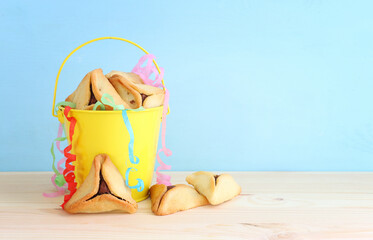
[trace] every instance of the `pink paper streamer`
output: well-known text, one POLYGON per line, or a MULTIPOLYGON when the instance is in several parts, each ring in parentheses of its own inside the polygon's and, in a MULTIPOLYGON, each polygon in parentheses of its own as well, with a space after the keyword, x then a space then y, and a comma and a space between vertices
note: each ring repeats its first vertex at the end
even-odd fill
MULTIPOLYGON (((57 168, 60 174, 64 174, 63 173, 64 168, 60 166, 64 164, 67 158, 65 157, 62 158, 62 159, 57 162, 57 168)), ((58 132, 58 137, 61 137, 62 135, 63 130, 63 126, 60 122, 58 132)), ((63 150, 61 150, 60 145, 60 141, 56 141, 56 146, 58 150, 59 150, 61 154, 64 154, 63 150)))
MULTIPOLYGON (((53 174, 52 178, 51 176, 51 181, 52 183, 55 187, 57 191, 58 192, 48 193, 43 193, 43 196, 51 198, 56 197, 63 195, 64 195, 65 191, 66 187, 67 189, 67 184, 63 184, 65 185, 62 187, 57 186, 55 182, 56 176, 56 174, 53 174)), ((66 157, 63 157, 62 159, 57 162, 57 169, 60 174, 64 174, 63 173, 64 168, 60 166, 60 165, 65 163, 66 159, 66 157)), ((63 130, 63 126, 60 122, 59 127, 57 137, 58 138, 62 137, 63 130)), ((62 141, 56 141, 56 145, 58 150, 63 154, 63 152, 60 148, 60 142, 62 141)))
POLYGON ((169 98, 169 93, 162 83, 164 73, 163 68, 160 68, 160 74, 153 63, 154 56, 150 54, 142 56, 139 61, 133 69, 132 72, 138 74, 143 80, 145 84, 154 86, 155 87, 163 87, 165 91, 165 97, 163 106, 162 121, 161 137, 162 147, 157 153, 156 157, 159 164, 156 170, 157 180, 157 184, 163 184, 167 186, 173 185, 170 183, 171 177, 168 175, 160 173, 159 171, 164 170, 170 170, 171 166, 166 164, 162 161, 160 157, 160 153, 162 152, 168 157, 172 155, 172 151, 166 147, 165 139, 166 137, 166 119, 168 110, 169 98), (149 78, 153 73, 155 77, 155 81, 149 78), (145 61, 147 61, 146 66, 142 67, 145 61))
POLYGON ((158 166, 156 170, 157 178, 157 183, 160 184, 164 184, 168 186, 172 185, 170 181, 171 177, 168 175, 163 174, 158 171, 163 170, 170 170, 171 166, 166 164, 162 161, 160 157, 160 153, 162 152, 168 157, 172 155, 172 151, 166 147, 165 138, 166 140, 166 118, 168 109, 169 93, 167 89, 165 89, 165 98, 163 112, 162 116, 162 120, 161 137, 162 147, 157 153, 157 160, 160 165, 161 166, 158 166))

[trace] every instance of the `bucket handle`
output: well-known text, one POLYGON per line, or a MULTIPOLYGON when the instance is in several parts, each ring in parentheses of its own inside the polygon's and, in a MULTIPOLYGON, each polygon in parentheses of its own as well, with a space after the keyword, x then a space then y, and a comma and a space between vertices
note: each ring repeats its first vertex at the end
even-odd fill
MULTIPOLYGON (((57 88, 59 77, 62 70, 64 66, 67 61, 71 56, 74 53, 81 48, 93 42, 95 42, 101 40, 109 39, 120 40, 131 44, 137 47, 147 54, 149 54, 144 48, 137 44, 129 40, 123 38, 115 37, 103 37, 99 38, 93 39, 82 44, 73 50, 64 60, 62 64, 59 69, 56 79, 55 84, 53 102, 52 110, 52 114, 54 117, 58 117, 55 113, 54 108, 55 110, 55 104, 57 88)), ((161 73, 160 68, 154 58, 153 61, 153 62, 157 69, 159 73, 161 73)), ((164 81, 162 78, 162 83, 164 87, 164 81)), ((168 108, 168 114, 169 112, 169 106, 168 108)))

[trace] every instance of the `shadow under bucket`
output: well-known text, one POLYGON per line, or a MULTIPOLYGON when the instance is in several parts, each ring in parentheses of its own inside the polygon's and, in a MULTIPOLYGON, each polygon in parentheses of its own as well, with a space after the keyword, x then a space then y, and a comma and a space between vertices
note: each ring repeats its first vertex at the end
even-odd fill
POLYGON ((86 178, 92 165, 95 156, 103 153, 108 155, 125 179, 126 170, 131 167, 138 169, 129 173, 128 182, 130 186, 134 186, 138 183, 138 179, 142 179, 144 184, 144 189, 140 192, 136 189, 131 189, 133 199, 138 202, 147 198, 153 175, 161 122, 163 106, 159 107, 137 111, 128 110, 127 115, 134 134, 133 154, 139 159, 139 164, 132 164, 129 159, 129 148, 130 136, 122 116, 122 111, 97 111, 79 110, 71 109, 68 116, 76 119, 76 124, 72 142, 71 144, 70 140, 69 131, 70 123, 63 114, 63 107, 58 110, 58 117, 61 122, 65 124, 65 131, 67 138, 72 146, 71 153, 76 155, 76 161, 74 161, 75 171, 75 180, 78 188, 86 178))

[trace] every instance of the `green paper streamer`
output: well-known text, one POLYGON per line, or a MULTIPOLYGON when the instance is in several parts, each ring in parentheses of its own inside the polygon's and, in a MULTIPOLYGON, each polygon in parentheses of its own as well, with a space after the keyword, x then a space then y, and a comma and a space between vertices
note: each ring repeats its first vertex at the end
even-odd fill
MULTIPOLYGON (((98 106, 99 108, 100 106, 101 110, 105 110, 105 105, 111 106, 113 109, 114 110, 125 110, 124 106, 122 105, 116 105, 113 98, 110 94, 104 93, 101 99, 101 101, 97 101, 94 106, 93 109, 93 110, 97 110, 98 106)), ((137 112, 138 111, 142 111, 146 109, 142 106, 136 109, 126 109, 129 111, 133 111, 137 112)))
POLYGON ((101 99, 101 102, 106 105, 110 105, 109 106, 113 107, 113 110, 123 110, 125 109, 123 105, 116 105, 112 96, 106 93, 104 93, 101 99))
POLYGON ((93 109, 93 110, 97 110, 97 106, 98 108, 100 105, 101 110, 105 110, 105 105, 103 104, 99 101, 97 101, 94 106, 93 109))
POLYGON ((68 106, 72 108, 75 108, 76 106, 76 104, 72 102, 64 101, 57 103, 55 107, 55 113, 57 116, 58 108, 61 106, 68 106))
POLYGON ((55 182, 57 186, 62 187, 66 182, 66 181, 63 175, 61 174, 57 175, 56 174, 55 182))
POLYGON ((97 107, 100 106, 101 108, 101 110, 105 110, 105 105, 111 106, 113 109, 114 110, 123 110, 125 109, 123 105, 116 105, 112 96, 106 93, 105 92, 102 96, 101 101, 97 101, 93 108, 93 110, 97 110, 97 107))
POLYGON ((54 142, 57 141, 63 141, 67 139, 66 137, 61 137, 54 139, 51 146, 51 154, 53 158, 52 167, 52 168, 56 175, 56 179, 55 182, 57 186, 62 187, 66 182, 62 174, 59 173, 55 166, 55 159, 56 159, 54 151, 54 142))

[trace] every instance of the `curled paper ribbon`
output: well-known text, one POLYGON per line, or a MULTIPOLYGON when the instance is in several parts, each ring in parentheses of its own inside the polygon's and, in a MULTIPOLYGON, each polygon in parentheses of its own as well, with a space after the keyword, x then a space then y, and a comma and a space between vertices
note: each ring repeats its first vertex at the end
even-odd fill
POLYGON ((154 66, 153 61, 155 58, 155 56, 151 54, 147 54, 147 55, 142 56, 138 62, 133 69, 132 72, 135 73, 140 76, 146 85, 151 85, 157 87, 163 87, 162 81, 163 77, 163 72, 164 74, 163 68, 160 67, 160 74, 158 71, 156 67, 154 66), (155 78, 153 81, 150 77, 154 74, 155 78), (143 67, 142 66, 145 62, 146 61, 147 61, 146 65, 147 66, 143 67))
POLYGON ((173 185, 170 183, 171 178, 169 175, 163 174, 158 171, 162 170, 170 170, 171 166, 166 164, 162 161, 160 157, 160 153, 162 152, 168 157, 172 155, 172 151, 170 149, 166 148, 165 137, 166 139, 166 119, 168 108, 169 94, 167 89, 165 89, 165 98, 163 111, 162 118, 161 139, 162 147, 157 153, 157 160, 160 165, 156 168, 157 182, 159 184, 163 184, 167 186, 173 185))
POLYGON ((154 86, 155 87, 163 87, 165 91, 165 97, 163 106, 162 121, 161 140, 162 138, 162 147, 157 153, 157 160, 159 164, 156 170, 157 180, 157 184, 163 184, 167 186, 171 186, 171 178, 169 175, 163 174, 158 171, 163 170, 170 170, 171 166, 166 164, 162 161, 160 157, 160 153, 162 152, 168 157, 172 155, 172 151, 166 147, 165 141, 166 131, 166 120, 168 109, 169 95, 168 91, 162 83, 164 73, 163 68, 160 68, 160 74, 154 65, 152 61, 156 58, 152 55, 148 54, 141 57, 139 61, 133 69, 132 72, 140 76, 143 80, 145 84, 154 86), (149 79, 154 73, 155 80, 149 79), (145 68, 141 66, 147 61, 145 68))
MULTIPOLYGON (((64 156, 62 159, 58 161, 57 166, 58 171, 60 174, 64 174, 63 173, 64 168, 60 166, 62 165, 60 164, 64 164, 66 160, 66 159, 64 156)), ((58 136, 56 137, 62 137, 63 128, 63 124, 61 123, 60 122, 58 132, 58 136)), ((61 141, 56 141, 56 146, 58 150, 62 155, 63 153, 63 152, 60 147, 60 145, 61 141)), ((65 136, 64 140, 68 139, 65 136)))
MULTIPOLYGON (((54 172, 54 174, 51 178, 52 184, 56 187, 57 191, 58 192, 50 193, 43 193, 43 196, 48 197, 56 197, 64 194, 67 187, 66 185, 67 185, 65 178, 64 180, 63 172, 64 168, 60 165, 64 164, 67 158, 64 157, 57 162, 57 168, 56 170, 55 163, 54 143, 54 141, 60 153, 64 154, 65 153, 61 150, 60 145, 61 141, 65 141, 67 137, 62 137, 63 129, 63 125, 61 122, 59 125, 58 131, 57 138, 53 140, 51 148, 51 153, 53 160, 52 164, 52 168, 54 172)), ((59 102, 55 107, 55 112, 56 116, 58 111, 60 106, 68 106, 72 108, 75 108, 75 103, 65 101, 63 102, 59 102)))
POLYGON ((51 178, 51 181, 54 186, 57 190, 57 192, 49 193, 43 193, 44 198, 45 197, 56 197, 64 194, 65 190, 65 186, 66 182, 62 174, 63 168, 59 166, 62 163, 66 160, 66 158, 62 158, 57 164, 57 168, 56 170, 55 163, 55 157, 54 150, 53 146, 56 141, 56 145, 59 151, 62 152, 60 148, 60 142, 66 140, 66 137, 62 137, 62 125, 60 122, 57 137, 52 143, 51 150, 52 157, 53 159, 52 168, 55 173, 51 178))
POLYGON ((134 144, 134 135, 133 130, 131 125, 127 114, 127 110, 125 110, 122 112, 122 116, 126 127, 130 137, 130 140, 128 145, 129 159, 132 164, 138 164, 139 162, 139 158, 135 156, 134 156, 133 152, 134 144))
POLYGON ((57 115, 58 110, 60 106, 68 106, 72 108, 75 108, 76 106, 76 104, 72 102, 64 101, 62 102, 60 102, 56 104, 55 109, 55 114, 57 115))
POLYGON ((93 110, 97 110, 97 107, 99 107, 99 105, 102 110, 105 110, 105 105, 111 106, 113 109, 114 110, 123 110, 125 109, 123 105, 116 105, 113 98, 110 94, 104 93, 102 96, 101 101, 97 101, 94 106, 93 109, 93 110))
MULTIPOLYGON (((134 156, 133 152, 134 142, 134 133, 127 115, 126 110, 123 105, 116 105, 112 96, 106 93, 104 93, 101 99, 101 101, 96 102, 95 106, 94 106, 93 110, 96 110, 99 105, 101 109, 105 109, 105 105, 111 106, 114 110, 123 110, 122 113, 123 119, 126 127, 128 131, 130 137, 130 141, 128 146, 129 154, 129 159, 132 164, 138 164, 140 160, 139 159, 138 157, 134 156)), ((130 186, 128 180, 130 170, 131 171, 137 171, 137 169, 133 168, 127 168, 125 175, 126 181, 126 185, 131 189, 137 189, 139 192, 143 191, 144 187, 144 183, 142 179, 138 178, 138 183, 134 186, 130 186)), ((136 111, 140 111, 144 109, 142 106, 141 108, 133 110, 136 111)))
POLYGON ((67 120, 70 122, 69 135, 70 140, 71 144, 67 146, 64 150, 64 154, 67 159, 65 163, 65 168, 63 172, 63 174, 67 183, 70 193, 64 197, 64 203, 60 206, 63 208, 66 203, 71 199, 72 195, 76 192, 76 188, 77 184, 75 181, 75 173, 74 175, 75 166, 71 164, 76 160, 76 155, 70 153, 70 152, 72 148, 72 141, 74 133, 76 123, 76 119, 73 117, 68 117, 68 113, 70 112, 71 108, 72 107, 66 106, 64 110, 64 114, 67 120))
MULTIPOLYGON (((130 137, 130 140, 128 145, 129 159, 132 164, 139 164, 139 160, 140 161, 138 157, 134 156, 133 150, 134 146, 134 135, 133 130, 131 125, 127 114, 127 110, 126 109, 122 111, 122 116, 126 127, 130 137)), ((130 170, 131 171, 137 171, 137 169, 133 168, 127 168, 125 176, 126 180, 126 185, 131 189, 137 189, 138 193, 139 192, 143 191, 144 187, 144 183, 142 179, 138 178, 137 179, 138 183, 134 186, 130 186, 128 180, 130 170)))
MULTIPOLYGON (((62 174, 62 173, 59 172, 55 166, 55 157, 56 159, 54 152, 54 144, 53 142, 51 148, 51 152, 53 159, 52 168, 55 173, 56 177, 55 180, 55 184, 56 182, 57 186, 62 187, 66 182, 62 174)), ((62 141, 66 140, 66 137, 58 137, 60 138, 56 138, 55 141, 62 141)))
POLYGON ((97 101, 94 106, 93 109, 93 110, 97 110, 97 107, 100 107, 101 110, 105 110, 105 105, 103 104, 99 101, 97 101))
POLYGON ((127 168, 125 175, 126 180, 125 181, 127 186, 131 189, 137 189, 138 192, 140 192, 144 190, 144 183, 142 179, 138 178, 137 179, 138 183, 134 186, 130 186, 128 181, 129 177, 129 172, 133 171, 137 171, 137 169, 135 168, 127 168))

